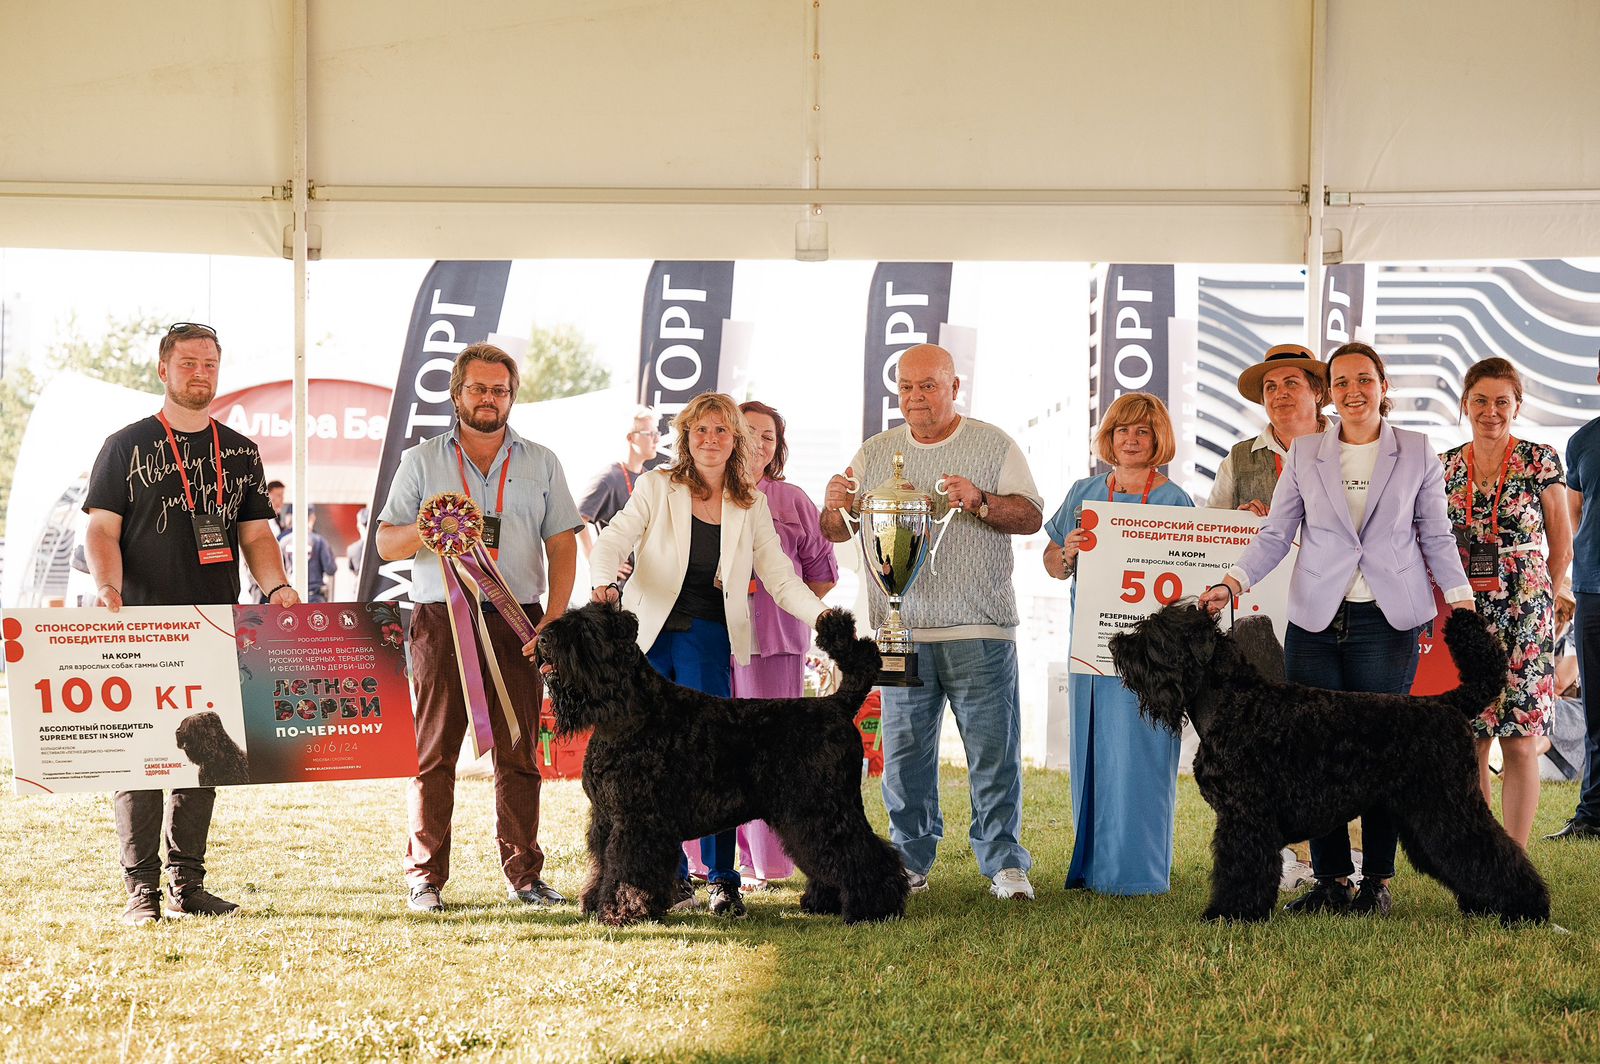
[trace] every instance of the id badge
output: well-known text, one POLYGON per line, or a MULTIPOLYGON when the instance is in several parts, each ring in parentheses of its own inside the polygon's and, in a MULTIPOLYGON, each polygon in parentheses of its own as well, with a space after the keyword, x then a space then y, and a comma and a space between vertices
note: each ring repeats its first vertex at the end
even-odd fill
POLYGON ((501 516, 496 514, 483 514, 483 545, 492 550, 498 550, 501 527, 501 516))
POLYGON ((228 538, 225 520, 220 514, 191 514, 200 565, 205 565, 232 562, 234 557, 228 538))
POLYGON ((1502 586, 1499 574, 1499 552, 1496 544, 1487 542, 1474 542, 1468 548, 1466 554, 1466 571, 1470 585, 1475 592, 1488 592, 1499 591, 1502 586))

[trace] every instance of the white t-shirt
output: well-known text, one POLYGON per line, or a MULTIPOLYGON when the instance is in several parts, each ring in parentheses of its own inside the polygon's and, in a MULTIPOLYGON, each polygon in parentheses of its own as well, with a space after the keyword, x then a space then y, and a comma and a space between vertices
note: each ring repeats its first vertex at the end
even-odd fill
MULTIPOLYGON (((1353 525, 1359 534, 1367 507, 1370 482, 1378 454, 1379 440, 1359 445, 1341 442, 1341 476, 1353 525)), ((1344 600, 1350 602, 1372 602, 1375 598, 1358 565, 1350 586, 1346 589, 1344 600)))

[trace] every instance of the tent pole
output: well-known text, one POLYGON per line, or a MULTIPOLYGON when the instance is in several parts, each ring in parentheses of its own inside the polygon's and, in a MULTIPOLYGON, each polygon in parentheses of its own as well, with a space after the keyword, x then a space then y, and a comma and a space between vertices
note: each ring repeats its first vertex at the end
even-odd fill
POLYGON ((291 416, 292 424, 292 497, 297 508, 292 530, 292 553, 296 560, 292 582, 302 601, 308 600, 309 494, 307 480, 308 385, 306 367, 306 271, 308 251, 307 220, 308 190, 307 157, 307 40, 308 0, 292 0, 293 12, 293 177, 293 243, 294 363, 291 416))
POLYGON ((1327 28, 1327 0, 1311 0, 1311 23, 1307 180, 1307 207, 1308 225, 1305 257, 1306 271, 1306 345, 1321 358, 1328 352, 1323 351, 1322 293, 1324 286, 1325 138, 1325 116, 1327 28))

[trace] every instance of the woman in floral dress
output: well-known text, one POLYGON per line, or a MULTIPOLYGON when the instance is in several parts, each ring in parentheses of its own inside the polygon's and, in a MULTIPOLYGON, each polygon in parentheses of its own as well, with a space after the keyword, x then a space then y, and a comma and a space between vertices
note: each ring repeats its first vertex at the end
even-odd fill
POLYGON ((1475 595, 1477 610, 1507 646, 1510 664, 1506 695, 1473 721, 1483 794, 1492 807, 1488 760, 1491 743, 1498 738, 1503 755, 1502 814, 1507 832, 1525 849, 1538 803, 1539 779, 1538 758, 1543 749, 1554 693, 1554 591, 1572 558, 1572 532, 1562 468, 1556 451, 1547 445, 1514 439, 1510 431, 1524 397, 1519 373, 1508 360, 1496 357, 1477 362, 1465 375, 1462 408, 1473 432, 1471 442, 1442 454, 1449 513, 1475 595))

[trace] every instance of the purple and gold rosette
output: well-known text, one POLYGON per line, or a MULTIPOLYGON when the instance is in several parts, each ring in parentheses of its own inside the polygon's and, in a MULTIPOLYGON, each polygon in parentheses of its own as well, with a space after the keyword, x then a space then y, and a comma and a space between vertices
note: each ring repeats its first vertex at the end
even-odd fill
POLYGON ((508 587, 490 551, 482 544, 484 525, 481 508, 467 495, 446 491, 427 500, 418 511, 417 527, 424 546, 439 556, 460 679, 470 719, 475 753, 479 756, 494 746, 484 677, 477 665, 480 645, 513 747, 521 741, 522 735, 485 620, 483 604, 486 599, 525 643, 533 639, 536 629, 508 587))

